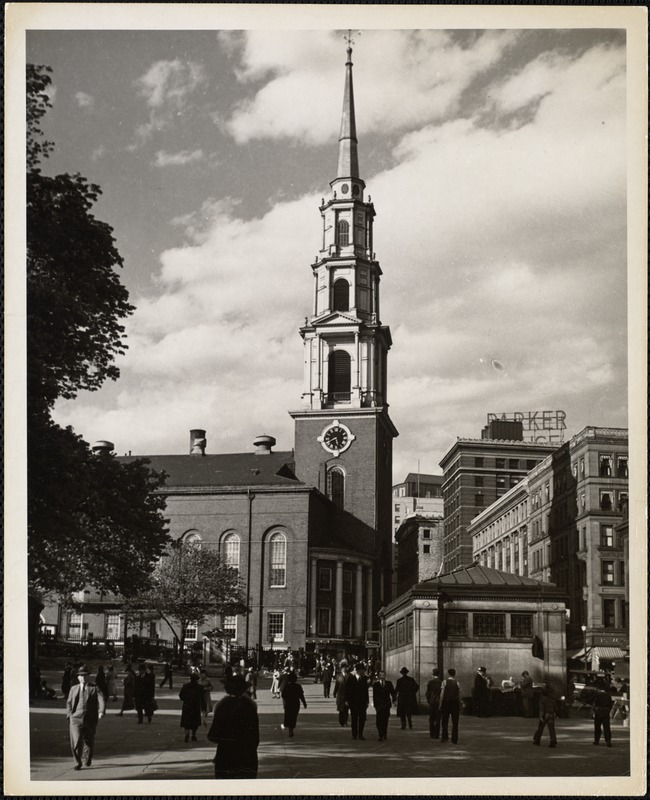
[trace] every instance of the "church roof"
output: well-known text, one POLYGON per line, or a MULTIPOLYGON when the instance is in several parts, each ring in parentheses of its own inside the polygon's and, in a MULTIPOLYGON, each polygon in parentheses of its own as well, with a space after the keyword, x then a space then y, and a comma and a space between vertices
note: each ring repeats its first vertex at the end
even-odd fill
POLYGON ((117 459, 124 463, 130 463, 139 458, 146 458, 151 468, 159 472, 167 473, 166 488, 236 488, 253 486, 284 487, 305 487, 305 484, 297 479, 293 470, 293 453, 280 451, 262 455, 250 453, 188 455, 123 456, 117 459))
POLYGON ((466 568, 462 568, 422 582, 413 587, 413 591, 434 590, 448 590, 456 587, 463 590, 480 590, 502 588, 508 590, 514 587, 533 590, 537 592, 545 592, 557 593, 558 589, 554 584, 498 570, 480 565, 473 565, 466 568))

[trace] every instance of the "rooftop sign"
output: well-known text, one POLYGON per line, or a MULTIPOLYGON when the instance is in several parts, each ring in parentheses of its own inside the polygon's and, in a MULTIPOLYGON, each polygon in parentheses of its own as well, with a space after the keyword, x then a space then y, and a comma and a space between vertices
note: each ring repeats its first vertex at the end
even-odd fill
POLYGON ((564 439, 563 432, 566 428, 566 414, 563 410, 547 411, 526 411, 487 413, 487 423, 489 424, 494 421, 515 422, 521 422, 525 441, 540 443, 562 443, 564 439))

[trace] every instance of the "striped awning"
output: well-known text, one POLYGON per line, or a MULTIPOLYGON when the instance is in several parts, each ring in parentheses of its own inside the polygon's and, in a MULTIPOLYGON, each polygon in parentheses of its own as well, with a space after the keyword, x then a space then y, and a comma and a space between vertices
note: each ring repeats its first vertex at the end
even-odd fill
POLYGON ((592 653, 600 659, 604 658, 605 659, 615 660, 624 658, 627 654, 626 652, 617 647, 611 647, 597 646, 592 648, 592 653))

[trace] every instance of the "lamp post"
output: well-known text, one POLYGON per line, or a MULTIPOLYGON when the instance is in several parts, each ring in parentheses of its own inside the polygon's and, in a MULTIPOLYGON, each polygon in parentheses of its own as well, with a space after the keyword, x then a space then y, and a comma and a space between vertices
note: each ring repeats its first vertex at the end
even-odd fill
POLYGON ((583 634, 584 662, 585 660, 585 671, 588 671, 587 646, 587 633, 586 635, 587 628, 586 624, 581 626, 583 634))

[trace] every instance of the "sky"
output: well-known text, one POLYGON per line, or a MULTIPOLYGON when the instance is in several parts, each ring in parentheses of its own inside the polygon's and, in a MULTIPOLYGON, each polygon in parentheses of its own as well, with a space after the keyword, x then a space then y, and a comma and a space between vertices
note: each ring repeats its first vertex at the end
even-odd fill
MULTIPOLYGON (((438 463, 457 437, 479 438, 488 412, 564 409, 568 437, 587 425, 627 427, 626 78, 625 32, 620 30, 364 30, 355 39, 353 62, 360 169, 376 211, 373 246, 382 269, 381 319, 394 338, 388 364, 390 415, 400 434, 394 445, 394 483, 412 471, 439 473, 438 463)), ((300 408, 303 370, 299 328, 312 310, 312 265, 320 244, 320 204, 336 174, 346 50, 342 30, 152 31, 28 31, 27 61, 52 67, 52 107, 42 126, 56 147, 43 172, 80 172, 103 189, 95 216, 110 224, 125 263, 121 275, 136 310, 127 323, 129 352, 119 360, 120 380, 55 406, 56 421, 71 426, 89 442, 108 438, 118 454, 189 453, 189 429, 206 428, 208 453, 250 452, 259 433, 276 437, 278 450, 293 448, 293 423, 287 411, 300 408)))

